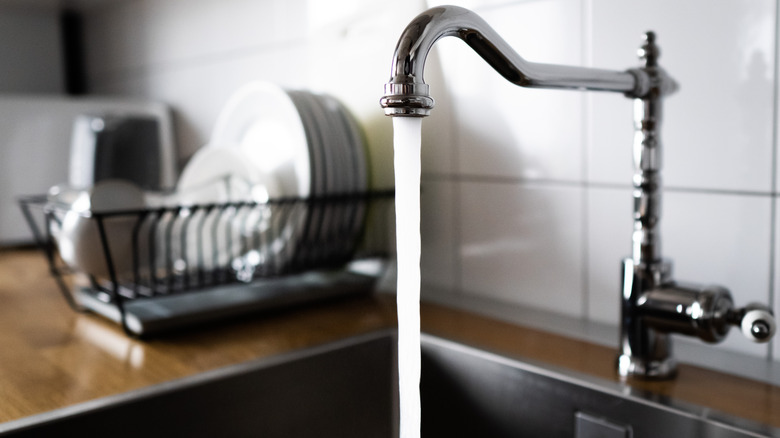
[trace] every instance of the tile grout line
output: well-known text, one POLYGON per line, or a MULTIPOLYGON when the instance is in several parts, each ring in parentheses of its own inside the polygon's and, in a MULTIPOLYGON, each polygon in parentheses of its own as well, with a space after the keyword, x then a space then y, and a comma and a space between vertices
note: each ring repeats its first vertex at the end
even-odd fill
MULTIPOLYGON (((582 163, 581 168, 582 174, 581 178, 584 183, 581 196, 582 202, 581 206, 583 219, 581 228, 582 236, 581 261, 581 281, 582 299, 581 308, 582 316, 586 321, 591 321, 590 308, 591 293, 590 286, 590 244, 589 231, 591 218, 590 213, 590 189, 588 185, 590 178, 590 171, 589 160, 593 144, 592 137, 592 123, 590 110, 591 106, 591 93, 582 93, 582 163)), ((592 67, 592 4, 591 0, 581 0, 580 4, 581 34, 581 40, 584 44, 581 48, 581 65, 592 67)))
MULTIPOLYGON (((450 180, 448 185, 452 199, 452 204, 450 214, 453 219, 452 226, 452 250, 453 254, 452 263, 452 278, 454 291, 456 295, 460 295, 464 294, 463 285, 463 252, 462 229, 463 215, 462 200, 463 192, 460 174, 461 170, 460 163, 461 148, 464 146, 460 136, 453 132, 453 147, 451 148, 452 160, 450 164, 450 173, 454 178, 450 180)), ((458 119, 460 114, 453 108, 448 114, 450 126, 454 127, 459 126, 458 119)))
MULTIPOLYGON (((777 176, 778 142, 780 138, 778 131, 778 123, 780 102, 778 102, 780 91, 780 80, 778 76, 780 72, 780 49, 778 41, 780 37, 780 0, 775 0, 775 29, 774 48, 773 107, 772 146, 772 165, 771 180, 772 184, 771 189, 773 195, 770 199, 770 242, 769 265, 769 283, 768 304, 771 310, 774 311, 776 302, 775 295, 776 260, 777 232, 777 176)), ((769 362, 774 361, 777 353, 774 349, 775 342, 770 342, 767 347, 767 358, 769 362)))
MULTIPOLYGON (((468 174, 451 175, 428 173, 422 176, 422 179, 436 181, 470 182, 496 184, 523 185, 576 187, 610 189, 632 189, 631 183, 596 182, 552 179, 536 179, 520 177, 468 174)), ((780 196, 780 193, 743 190, 737 190, 710 188, 704 188, 673 186, 664 186, 664 192, 684 193, 708 195, 745 196, 774 198, 780 196)))
MULTIPOLYGON (((450 189, 453 196, 452 214, 453 220, 453 225, 452 236, 454 244, 453 267, 453 278, 455 293, 459 295, 464 294, 463 285, 463 272, 462 249, 463 245, 462 238, 462 219, 463 214, 462 203, 462 194, 463 196, 462 184, 459 178, 452 182, 450 189)), ((452 165, 459 175, 460 169, 460 149, 462 145, 459 134, 454 140, 454 145, 452 159, 452 165)), ((457 120, 456 112, 453 111, 449 114, 454 127, 457 120)))
POLYGON ((463 287, 462 252, 462 217, 463 211, 461 207, 462 188, 462 184, 456 181, 451 187, 453 194, 453 240, 454 244, 453 269, 454 270, 453 277, 455 293, 459 295, 464 293, 463 287))

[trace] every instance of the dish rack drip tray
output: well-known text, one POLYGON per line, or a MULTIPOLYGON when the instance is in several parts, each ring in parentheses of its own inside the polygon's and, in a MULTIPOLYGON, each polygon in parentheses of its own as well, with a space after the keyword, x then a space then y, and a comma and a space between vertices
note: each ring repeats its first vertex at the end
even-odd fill
POLYGON ((257 312, 286 308, 339 297, 371 293, 384 273, 393 231, 393 191, 304 198, 273 199, 263 203, 245 202, 167 207, 97 213, 71 210, 68 206, 49 201, 46 195, 19 197, 19 204, 38 244, 47 257, 52 275, 70 306, 76 311, 91 311, 118 323, 130 336, 148 336, 195 325, 257 312))

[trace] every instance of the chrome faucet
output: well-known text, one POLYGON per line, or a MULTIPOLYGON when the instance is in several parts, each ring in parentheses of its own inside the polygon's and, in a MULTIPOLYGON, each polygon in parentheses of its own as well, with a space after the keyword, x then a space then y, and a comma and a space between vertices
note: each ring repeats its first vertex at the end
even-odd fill
POLYGON ((621 299, 620 341, 617 368, 619 376, 655 379, 671 378, 675 375, 676 363, 671 353, 671 333, 696 336, 707 342, 717 342, 723 339, 732 325, 740 326, 744 335, 755 342, 767 342, 775 333, 776 325, 769 307, 757 304, 735 309, 729 290, 718 286, 705 287, 680 283, 672 280, 672 263, 662 257, 659 228, 661 195, 661 149, 660 130, 663 98, 674 93, 679 85, 658 65, 659 51, 653 32, 648 32, 638 52, 642 67, 619 71, 528 62, 520 56, 478 15, 461 7, 443 6, 430 9, 417 16, 402 33, 393 56, 390 81, 385 86, 385 95, 379 100, 387 116, 421 117, 428 116, 435 103, 423 78, 425 60, 434 43, 444 36, 454 36, 463 40, 508 81, 523 87, 619 92, 634 100, 634 133, 633 152, 635 173, 633 179, 634 223, 632 256, 624 260, 621 299))

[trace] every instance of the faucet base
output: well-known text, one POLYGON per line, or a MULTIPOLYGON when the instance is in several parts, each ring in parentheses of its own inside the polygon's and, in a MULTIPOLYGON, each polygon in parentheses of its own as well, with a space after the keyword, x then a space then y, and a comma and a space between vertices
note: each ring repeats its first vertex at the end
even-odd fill
POLYGON ((674 378, 677 372, 677 361, 671 357, 661 360, 648 360, 625 354, 620 354, 617 359, 617 367, 618 373, 621 378, 637 378, 645 380, 664 380, 674 378))
POLYGON ((643 305, 647 298, 647 292, 671 281, 672 271, 672 263, 668 260, 660 260, 649 265, 637 264, 629 257, 623 260, 623 270, 621 304, 620 350, 616 365, 618 373, 622 378, 633 377, 650 380, 672 379, 676 372, 676 363, 671 353, 671 338, 667 331, 658 330, 652 326, 653 318, 646 313, 643 305))

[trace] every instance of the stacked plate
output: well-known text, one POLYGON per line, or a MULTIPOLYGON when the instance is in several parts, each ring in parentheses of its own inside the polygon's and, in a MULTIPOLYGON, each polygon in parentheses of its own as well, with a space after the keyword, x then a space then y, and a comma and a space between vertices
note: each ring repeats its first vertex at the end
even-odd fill
POLYGON ((366 149, 358 125, 342 104, 334 98, 305 91, 287 91, 272 83, 252 82, 239 89, 228 101, 218 118, 210 141, 183 171, 178 187, 180 193, 197 194, 186 198, 184 202, 196 204, 243 201, 261 202, 268 199, 306 199, 291 213, 270 244, 277 254, 288 254, 288 261, 300 261, 306 264, 308 260, 326 258, 333 254, 342 254, 358 237, 365 214, 365 205, 359 201, 335 202, 334 197, 364 193, 368 190, 368 179, 366 149), (245 182, 246 191, 203 190, 209 179, 221 185, 232 178, 245 182), (223 152, 230 160, 219 158, 223 152), (235 163, 232 171, 227 163, 235 163), (246 171, 250 166, 255 174, 246 171), (206 193, 200 199, 198 193, 206 193))

